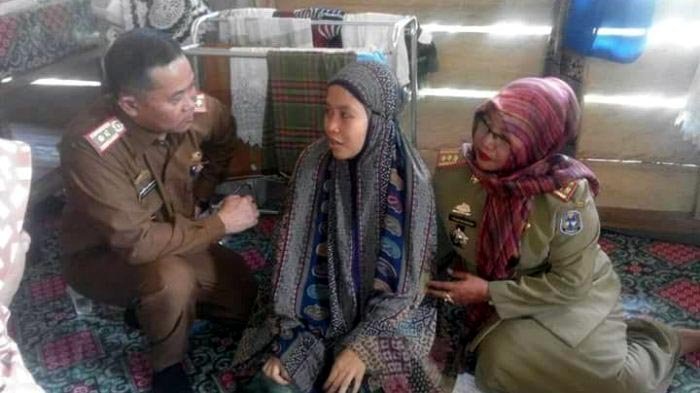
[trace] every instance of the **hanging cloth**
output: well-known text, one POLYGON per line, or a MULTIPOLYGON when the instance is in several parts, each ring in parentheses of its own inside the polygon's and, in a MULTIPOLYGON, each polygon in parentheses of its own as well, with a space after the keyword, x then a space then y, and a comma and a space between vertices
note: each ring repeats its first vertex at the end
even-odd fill
POLYGON ((273 119, 272 138, 263 136, 263 142, 273 140, 278 170, 291 174, 299 154, 309 145, 323 135, 323 128, 327 80, 348 63, 355 61, 357 55, 353 52, 333 53, 318 53, 302 51, 270 51, 267 56, 270 107, 273 119))

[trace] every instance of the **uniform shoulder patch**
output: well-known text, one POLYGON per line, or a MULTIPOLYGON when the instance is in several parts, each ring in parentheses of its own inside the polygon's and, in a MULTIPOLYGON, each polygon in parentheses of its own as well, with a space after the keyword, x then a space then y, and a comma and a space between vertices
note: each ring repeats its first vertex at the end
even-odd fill
POLYGON ((576 210, 568 210, 561 216, 560 223, 560 232, 565 235, 572 236, 578 234, 583 229, 583 225, 580 211, 576 210))
POLYGON ((438 156, 437 168, 457 168, 466 166, 466 159, 462 154, 460 149, 444 149, 439 151, 438 156))
POLYGON ((569 202, 572 198, 578 186, 578 181, 574 180, 559 189, 552 191, 552 194, 556 196, 556 197, 564 202, 569 202))
POLYGON ((202 93, 200 94, 199 94, 195 97, 194 110, 195 113, 203 113, 207 112, 206 101, 206 95, 202 93))
POLYGON ((84 137, 97 152, 101 155, 115 142, 122 136, 126 129, 123 123, 115 117, 112 117, 107 120, 91 131, 84 135, 84 137))

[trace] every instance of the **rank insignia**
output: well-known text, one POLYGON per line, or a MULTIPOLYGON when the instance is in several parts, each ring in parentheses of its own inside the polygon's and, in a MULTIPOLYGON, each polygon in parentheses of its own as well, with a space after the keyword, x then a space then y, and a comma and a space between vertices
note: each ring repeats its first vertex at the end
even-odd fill
POLYGON ((199 94, 195 97, 194 104, 194 112, 197 113, 203 113, 207 112, 205 95, 203 94, 199 94))
POLYGON ((551 192, 560 199, 565 202, 569 202, 573 196, 578 186, 578 182, 572 181, 563 187, 558 189, 551 192))
POLYGON ((452 231, 450 235, 450 239, 453 245, 460 248, 464 248, 467 244, 469 240, 469 239, 460 227, 457 227, 452 231))
POLYGON ((564 213, 561 218, 560 225, 560 232, 566 235, 572 236, 578 234, 583 228, 581 213, 577 210, 569 210, 564 213))
POLYGON ((439 151, 438 156, 437 168, 457 167, 461 167, 466 165, 466 160, 461 153, 460 149, 448 149, 439 151))
POLYGON ((100 154, 107 150, 111 145, 119 139, 126 130, 124 124, 115 117, 112 117, 90 132, 84 135, 84 137, 95 150, 100 154))

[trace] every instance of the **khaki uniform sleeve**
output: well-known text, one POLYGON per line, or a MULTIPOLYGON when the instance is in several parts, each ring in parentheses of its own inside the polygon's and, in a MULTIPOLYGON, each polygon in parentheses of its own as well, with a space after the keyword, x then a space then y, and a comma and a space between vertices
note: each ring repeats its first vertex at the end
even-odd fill
POLYGON ((578 209, 574 203, 550 202, 549 206, 555 212, 551 223, 554 227, 554 236, 550 244, 550 252, 546 267, 542 273, 522 277, 517 280, 495 281, 488 283, 492 302, 501 318, 506 319, 556 312, 563 305, 576 302, 586 297, 592 287, 596 257, 599 251, 598 241, 600 226, 596 208, 586 182, 581 181, 575 200, 584 201, 586 206, 578 209), (582 227, 581 231, 572 235, 563 234, 559 227, 562 215, 571 210, 579 211, 582 227))
POLYGON ((194 191, 194 195, 197 200, 206 200, 212 195, 216 186, 223 178, 233 156, 236 138, 236 129, 235 124, 229 110, 222 105, 218 100, 208 97, 207 104, 211 124, 203 142, 202 147, 203 153, 206 161, 208 161, 195 185, 194 191))
POLYGON ((70 146, 62 146, 61 156, 63 173, 68 200, 84 214, 85 222, 85 231, 93 231, 92 236, 96 234, 115 251, 120 254, 131 264, 141 264, 154 261, 164 256, 174 254, 183 254, 202 251, 223 236, 225 231, 223 223, 216 215, 196 221, 177 214, 173 222, 156 222, 151 219, 158 211, 150 211, 139 201, 134 187, 127 171, 119 165, 113 157, 101 157, 91 151, 86 143, 77 142, 70 146))

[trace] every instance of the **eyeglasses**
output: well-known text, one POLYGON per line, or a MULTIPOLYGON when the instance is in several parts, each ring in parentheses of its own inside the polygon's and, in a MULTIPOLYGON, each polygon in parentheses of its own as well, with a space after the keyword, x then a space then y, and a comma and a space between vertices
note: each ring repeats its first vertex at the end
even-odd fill
POLYGON ((499 147, 501 146, 509 148, 510 144, 508 140, 503 134, 494 132, 491 128, 487 122, 482 116, 477 119, 477 124, 476 128, 474 132, 474 136, 480 132, 485 132, 484 137, 490 136, 493 140, 495 145, 499 147))

